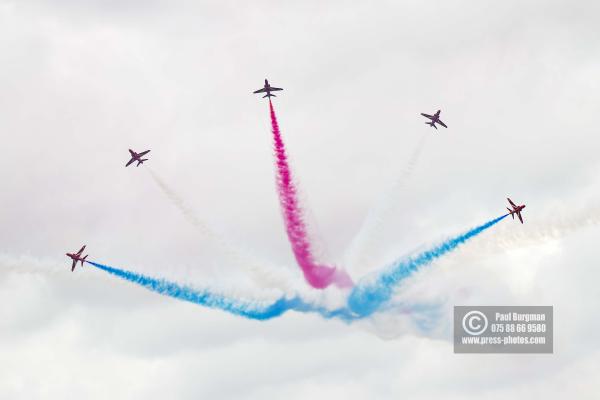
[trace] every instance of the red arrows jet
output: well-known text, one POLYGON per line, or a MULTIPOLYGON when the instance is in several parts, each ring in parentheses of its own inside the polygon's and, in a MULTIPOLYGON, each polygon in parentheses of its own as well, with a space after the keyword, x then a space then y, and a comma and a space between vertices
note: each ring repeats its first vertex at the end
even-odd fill
POLYGON ((85 244, 78 252, 74 254, 70 253, 66 253, 66 256, 70 257, 73 261, 72 266, 72 272, 73 272, 79 260, 81 262, 81 266, 83 266, 84 262, 85 262, 88 255, 81 257, 82 254, 86 246, 85 244))
POLYGON ((521 222, 522 223, 523 223, 523 219, 521 213, 521 211, 527 206, 525 205, 518 205, 518 206, 509 198, 507 198, 508 202, 509 202, 512 209, 511 209, 507 207, 507 209, 514 220, 514 215, 516 214, 521 222))
POLYGON ((137 160, 138 164, 135 166, 139 167, 140 164, 143 164, 143 162, 149 160, 147 159, 142 159, 143 156, 150 152, 150 150, 146 150, 146 151, 140 153, 136 153, 136 152, 130 149, 129 148, 130 155, 131 153, 131 158, 126 165, 126 167, 127 167, 137 160))
POLYGON ((439 118, 441 111, 442 110, 437 110, 437 112, 433 115, 434 116, 423 113, 421 113, 421 115, 431 120, 430 122, 424 122, 427 124, 437 129, 436 123, 437 123, 446 128, 448 127, 439 119, 439 118))
POLYGON ((265 93, 266 91, 266 95, 262 98, 269 97, 277 97, 273 94, 271 94, 271 91, 277 91, 284 90, 281 88, 271 87, 267 79, 265 79, 265 83, 263 88, 255 91, 253 92, 254 94, 261 93, 265 93))

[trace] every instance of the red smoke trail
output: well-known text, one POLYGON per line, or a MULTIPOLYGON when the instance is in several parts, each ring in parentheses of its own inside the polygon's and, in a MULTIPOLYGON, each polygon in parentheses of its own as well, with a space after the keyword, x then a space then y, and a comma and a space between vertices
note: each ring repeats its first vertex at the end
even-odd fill
POLYGON ((321 289, 333 284, 339 287, 351 287, 353 283, 350 277, 343 271, 330 266, 318 265, 314 259, 303 218, 302 211, 298 202, 296 188, 293 182, 283 142, 272 103, 269 98, 270 111, 277 170, 277 184, 279 197, 287 233, 292 249, 298 264, 304 273, 305 278, 312 287, 321 289))

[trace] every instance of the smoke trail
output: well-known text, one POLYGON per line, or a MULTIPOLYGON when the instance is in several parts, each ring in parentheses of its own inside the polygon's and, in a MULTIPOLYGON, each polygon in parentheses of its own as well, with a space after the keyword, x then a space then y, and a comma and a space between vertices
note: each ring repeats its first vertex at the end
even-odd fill
POLYGON ((287 233, 293 252, 298 264, 304 273, 305 278, 312 287, 321 289, 327 287, 332 283, 339 287, 352 287, 352 280, 344 271, 328 266, 318 265, 314 258, 300 206, 298 201, 296 188, 293 182, 284 144, 281 136, 275 112, 271 100, 269 102, 277 170, 277 184, 279 197, 287 233))
POLYGON ((291 310, 304 313, 316 313, 327 319, 336 318, 349 322, 356 319, 345 307, 332 310, 305 302, 297 296, 290 298, 282 297, 270 303, 257 301, 246 301, 233 299, 205 290, 199 290, 163 279, 159 279, 89 261, 87 262, 99 269, 163 295, 186 301, 210 308, 220 309, 235 315, 256 320, 266 320, 278 317, 291 310))
POLYGON ((351 271, 358 268, 363 269, 368 266, 368 261, 373 253, 375 248, 382 240, 381 235, 382 227, 386 222, 390 220, 397 206, 397 199, 399 199, 406 185, 411 178, 418 163, 421 154, 425 145, 428 135, 421 137, 410 157, 408 163, 400 174, 398 178, 387 192, 378 200, 376 204, 368 213, 361 227, 352 242, 346 254, 346 265, 351 271))
POLYGON ((316 313, 327 319, 336 318, 346 322, 350 322, 368 317, 380 309, 391 299, 394 289, 399 283, 421 267, 427 265, 455 249, 460 245, 506 218, 508 214, 490 221, 456 237, 447 240, 413 257, 403 258, 395 263, 378 275, 376 281, 369 281, 355 286, 348 297, 346 306, 330 309, 304 301, 299 296, 289 297, 281 297, 271 302, 234 299, 205 290, 199 290, 163 279, 154 278, 141 274, 88 261, 87 263, 99 269, 163 295, 198 304, 206 307, 220 309, 235 315, 258 320, 265 320, 278 317, 288 311, 295 311, 305 313, 316 313))
POLYGON ((150 168, 147 168, 152 178, 162 191, 190 223, 197 228, 208 237, 213 239, 217 239, 217 235, 209 228, 205 225, 173 190, 150 168))
MULTIPOLYGON (((553 215, 542 218, 533 225, 526 224, 518 229, 505 230, 501 232, 492 240, 478 243, 477 250, 482 251, 508 250, 518 247, 530 246, 535 245, 549 241, 559 239, 576 231, 600 224, 600 206, 596 205, 578 210, 574 207, 570 206, 566 206, 567 213, 560 215, 553 215)), ((556 214, 556 210, 553 210, 552 214, 556 214)))
POLYGON ((256 279, 256 283, 263 287, 275 287, 284 290, 291 287, 293 277, 289 274, 276 267, 257 259, 253 256, 244 252, 238 247, 233 246, 201 220, 169 186, 158 174, 154 172, 151 168, 147 168, 152 178, 161 190, 180 212, 189 223, 197 229, 204 239, 210 241, 217 251, 228 258, 233 264, 243 269, 252 271, 253 275, 256 279))
POLYGON ((489 228, 493 226, 508 216, 508 214, 506 214, 470 230, 463 234, 445 241, 429 250, 423 252, 415 256, 402 259, 393 264, 377 277, 376 281, 356 285, 352 291, 348 299, 348 305, 349 309, 359 316, 363 317, 371 315, 392 297, 393 290, 399 282, 405 279, 421 267, 429 264, 438 258, 452 251, 462 244, 489 228))

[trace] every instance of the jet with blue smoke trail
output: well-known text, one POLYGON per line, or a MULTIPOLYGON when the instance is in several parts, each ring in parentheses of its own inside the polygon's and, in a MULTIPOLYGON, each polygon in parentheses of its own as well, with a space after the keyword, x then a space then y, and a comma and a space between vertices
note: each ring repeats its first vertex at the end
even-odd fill
POLYGON ((278 317, 290 310, 306 313, 317 313, 326 319, 337 318, 345 321, 349 321, 356 318, 345 308, 329 310, 322 306, 314 305, 304 301, 299 297, 282 297, 270 303, 258 301, 247 301, 234 299, 205 290, 200 290, 163 279, 154 278, 141 274, 89 261, 87 262, 99 269, 163 295, 194 303, 211 308, 220 309, 235 315, 257 320, 266 320, 278 317))
POLYGON ((287 297, 283 296, 272 302, 240 300, 214 293, 208 290, 200 290, 163 279, 156 278, 90 261, 87 262, 99 269, 163 295, 209 307, 223 310, 235 315, 257 320, 266 320, 281 316, 288 311, 295 311, 305 313, 316 313, 327 319, 337 318, 347 323, 368 317, 374 313, 382 310, 385 305, 392 297, 393 291, 402 281, 410 276, 421 267, 430 264, 437 259, 452 251, 465 242, 493 226, 509 215, 506 214, 468 231, 460 235, 449 239, 415 256, 401 259, 378 274, 375 280, 364 280, 352 289, 345 306, 332 309, 305 301, 297 295, 287 297))
POLYGON ((377 275, 376 279, 363 283, 359 283, 352 291, 348 299, 348 306, 351 311, 357 315, 363 317, 369 316, 380 309, 386 302, 390 300, 393 294, 393 290, 397 287, 399 283, 411 275, 421 267, 429 264, 448 253, 452 251, 462 244, 498 223, 510 214, 506 214, 472 229, 459 236, 449 239, 430 249, 416 255, 401 259, 396 262, 377 275))
POLYGON ((78 252, 74 253, 66 253, 66 257, 67 255, 72 261, 72 267, 71 271, 73 272, 77 264, 77 262, 81 262, 81 266, 83 266, 84 262, 86 262, 86 257, 87 259, 88 255, 86 255, 82 257, 82 254, 86 247, 86 245, 83 245, 83 246, 78 252))
POLYGON ((508 208, 507 209, 514 220, 515 213, 517 215, 522 225, 524 221, 522 217, 521 212, 526 206, 527 205, 517 205, 509 198, 507 198, 508 201, 511 207, 511 208, 506 207, 508 208))

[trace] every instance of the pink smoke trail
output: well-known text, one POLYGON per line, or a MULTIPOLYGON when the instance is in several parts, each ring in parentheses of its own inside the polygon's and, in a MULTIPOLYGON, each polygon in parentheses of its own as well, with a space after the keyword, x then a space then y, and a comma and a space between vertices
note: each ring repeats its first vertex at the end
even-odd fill
POLYGON ((334 284, 341 288, 352 287, 353 283, 349 275, 344 271, 330 266, 318 265, 314 258, 300 206, 297 197, 297 191, 292 179, 291 172, 287 159, 285 148, 280 132, 275 112, 272 103, 269 98, 269 102, 277 170, 277 185, 279 197, 287 233, 294 255, 308 283, 314 288, 322 289, 334 284))

